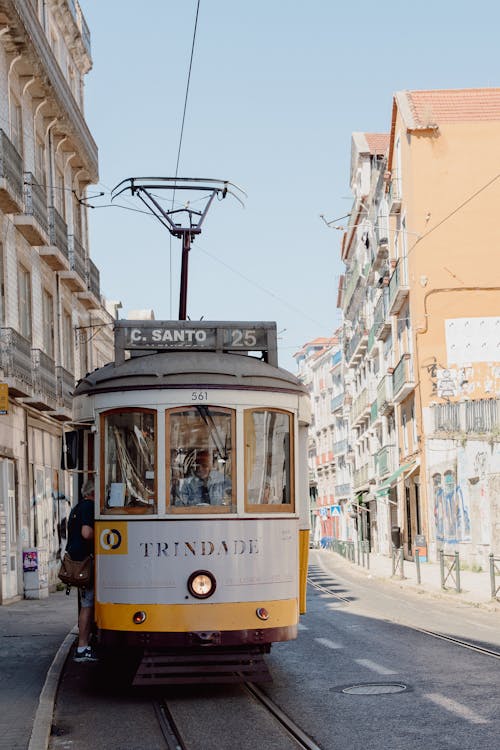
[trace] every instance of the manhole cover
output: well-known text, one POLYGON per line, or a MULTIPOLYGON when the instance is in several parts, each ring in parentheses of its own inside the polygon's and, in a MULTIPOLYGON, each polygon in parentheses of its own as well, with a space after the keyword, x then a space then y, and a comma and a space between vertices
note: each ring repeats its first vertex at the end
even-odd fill
POLYGON ((388 694, 403 692, 407 689, 406 685, 399 683, 371 683, 367 684, 360 684, 346 687, 342 689, 343 693, 358 695, 365 695, 388 694))

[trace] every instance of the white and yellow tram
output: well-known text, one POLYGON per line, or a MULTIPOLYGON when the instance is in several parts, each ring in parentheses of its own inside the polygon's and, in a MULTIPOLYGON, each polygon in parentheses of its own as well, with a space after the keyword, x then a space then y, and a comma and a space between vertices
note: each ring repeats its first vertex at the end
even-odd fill
POLYGON ((309 534, 307 452, 307 428, 310 412, 308 392, 295 376, 277 366, 276 327, 274 323, 117 321, 115 327, 115 361, 87 375, 75 388, 74 419, 93 438, 87 441, 86 470, 96 474, 95 554, 96 558, 95 615, 99 643, 105 648, 118 646, 177 650, 203 646, 215 649, 255 647, 267 652, 272 643, 296 638, 300 613, 305 612, 305 588, 309 534))

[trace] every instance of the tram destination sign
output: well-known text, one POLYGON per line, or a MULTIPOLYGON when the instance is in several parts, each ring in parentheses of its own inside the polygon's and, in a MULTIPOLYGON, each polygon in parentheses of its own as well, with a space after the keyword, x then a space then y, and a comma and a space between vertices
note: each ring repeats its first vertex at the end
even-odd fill
POLYGON ((209 351, 238 351, 242 352, 261 351, 270 354, 269 361, 275 358, 271 354, 277 350, 276 324, 265 322, 241 322, 179 321, 117 321, 115 325, 115 359, 122 359, 120 352, 131 350, 166 350, 181 351, 186 350, 209 351))

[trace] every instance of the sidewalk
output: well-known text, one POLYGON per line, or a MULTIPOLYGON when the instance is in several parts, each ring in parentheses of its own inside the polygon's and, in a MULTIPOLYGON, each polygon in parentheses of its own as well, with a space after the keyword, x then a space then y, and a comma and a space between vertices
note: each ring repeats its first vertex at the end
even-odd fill
MULTIPOLYGON (((439 563, 420 562, 420 583, 418 583, 416 562, 403 560, 403 578, 398 565, 394 577, 392 573, 393 564, 391 557, 375 554, 365 555, 364 565, 349 560, 336 552, 324 549, 315 550, 327 565, 334 563, 336 570, 343 568, 367 578, 372 577, 398 587, 419 592, 430 596, 483 608, 492 611, 500 612, 500 591, 496 600, 491 599, 491 584, 489 571, 475 572, 460 569, 460 594, 456 590, 456 584, 453 572, 447 580, 445 590, 441 585, 441 572, 439 563)), ((500 578, 497 574, 496 585, 500 585, 500 578)))
MULTIPOLYGON (((72 588, 70 596, 66 596, 64 591, 51 594, 47 599, 35 600, 23 600, 0 608, 0 750, 32 750, 46 750, 42 739, 29 743, 42 692, 51 664, 70 631, 77 625, 77 592, 72 588)), ((42 719, 50 730, 52 714, 52 706, 42 700, 37 719, 42 719)), ((74 639, 70 638, 65 642, 69 645, 74 639)))

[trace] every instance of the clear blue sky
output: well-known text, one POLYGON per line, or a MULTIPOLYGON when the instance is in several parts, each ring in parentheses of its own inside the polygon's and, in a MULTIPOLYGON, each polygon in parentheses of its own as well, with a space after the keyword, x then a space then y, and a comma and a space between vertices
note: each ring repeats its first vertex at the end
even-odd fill
MULTIPOLYGON (((404 3, 397 1, 336 3, 331 0, 251 0, 201 0, 179 171, 179 176, 227 179, 242 187, 248 195, 244 209, 230 197, 211 206, 200 237, 194 241, 190 257, 188 312, 190 319, 233 320, 276 320, 280 333, 280 365, 295 371, 292 354, 311 338, 330 335, 339 321, 336 305, 337 282, 342 269, 338 253, 341 233, 327 228, 318 215, 333 219, 348 213, 351 203, 349 184, 350 137, 353 131, 388 132, 393 94, 397 90, 499 86, 498 30, 500 26, 500 4, 493 0, 404 3)), ((124 178, 143 175, 174 176, 196 12, 197 0, 79 0, 91 32, 94 67, 86 80, 86 117, 99 149, 101 190, 109 194, 93 203, 107 205, 110 189, 124 178)), ((101 290, 106 297, 123 301, 122 318, 132 309, 153 308, 157 319, 177 318, 181 245, 152 217, 126 209, 104 207, 90 211, 91 256, 101 270, 101 290)), ((128 197, 119 203, 141 210, 140 201, 128 197)))

